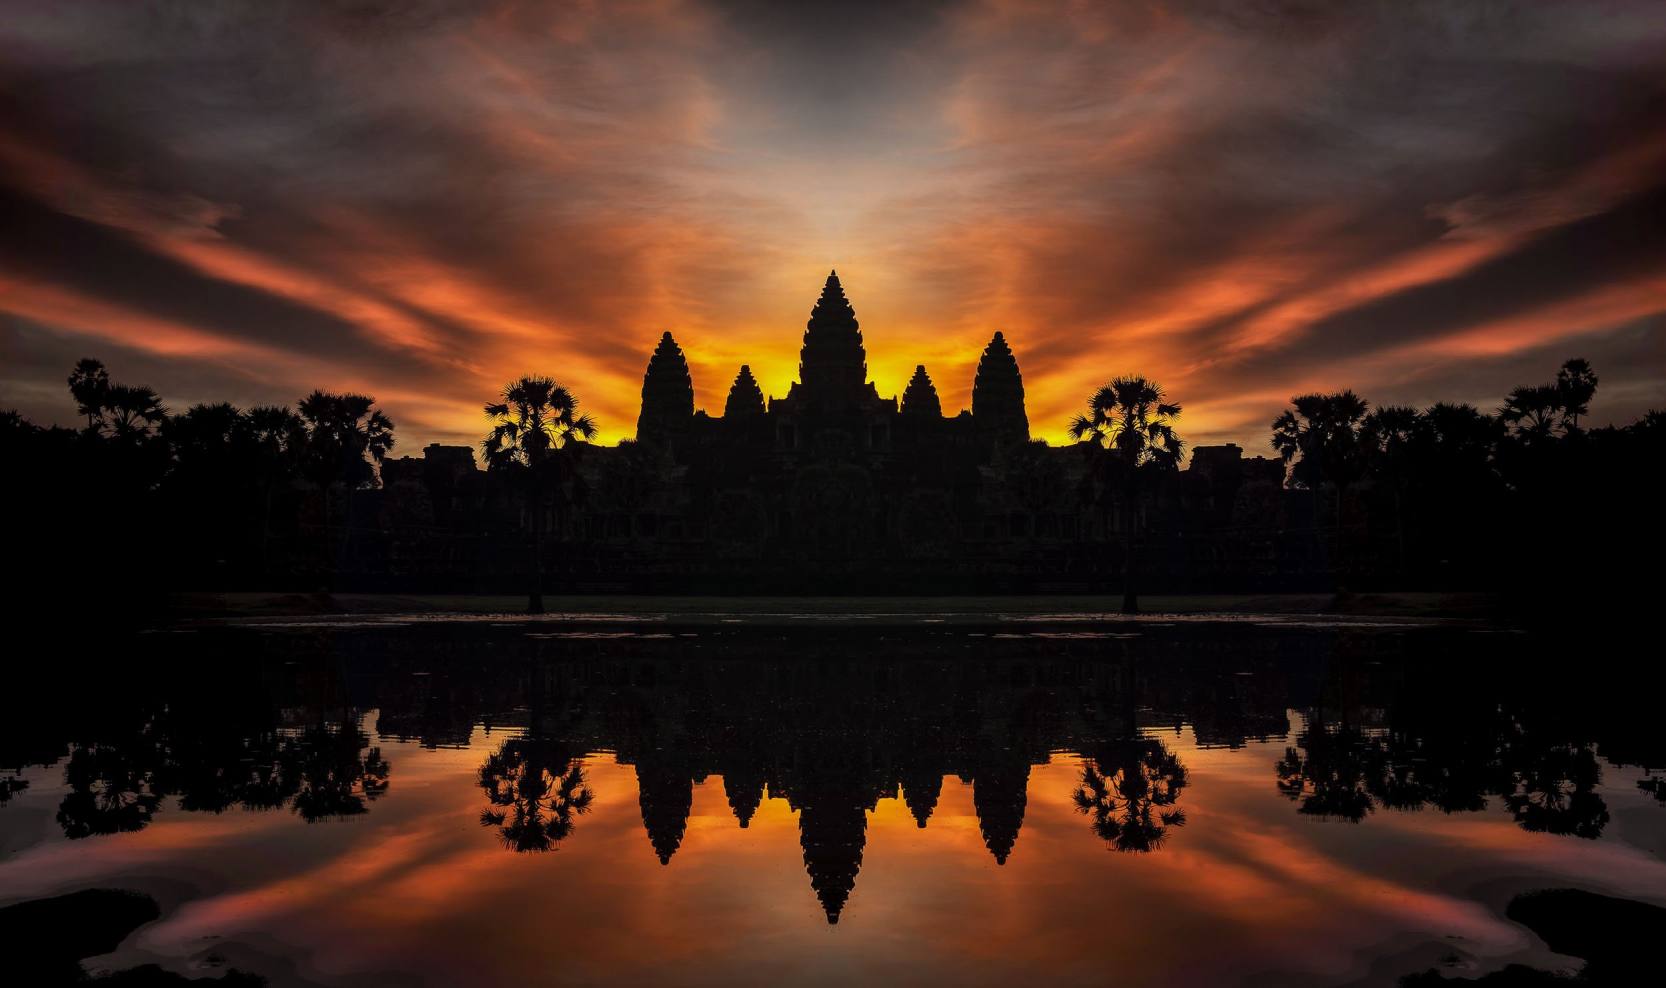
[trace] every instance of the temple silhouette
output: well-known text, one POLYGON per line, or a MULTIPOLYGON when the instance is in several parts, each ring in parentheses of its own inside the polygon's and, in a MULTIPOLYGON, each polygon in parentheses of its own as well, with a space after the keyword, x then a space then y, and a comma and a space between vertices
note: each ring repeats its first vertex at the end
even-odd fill
MULTIPOLYGON (((855 311, 834 271, 811 310, 802 339, 798 377, 785 396, 766 397, 748 365, 739 367, 719 416, 697 408, 688 359, 670 331, 663 334, 646 364, 635 438, 612 447, 584 446, 567 481, 544 497, 545 571, 559 586, 580 590, 670 590, 687 589, 849 591, 1085 590, 1119 578, 1122 517, 1081 446, 1052 446, 1031 436, 1019 361, 1003 332, 995 332, 979 358, 968 409, 946 414, 928 369, 920 364, 900 396, 883 397, 868 377, 866 351, 855 311)), ((380 525, 381 545, 363 544, 359 558, 367 573, 417 586, 437 578, 472 574, 492 580, 492 562, 523 556, 438 534, 483 529, 518 507, 493 490, 470 448, 431 445, 418 457, 391 458, 382 463, 382 490, 359 492, 368 516, 419 521, 423 526, 380 525)), ((1270 532, 1278 526, 1284 466, 1229 445, 1198 448, 1183 478, 1151 491, 1139 511, 1155 551, 1149 577, 1155 587, 1200 586, 1277 568, 1269 544, 1192 547, 1176 535, 1184 527, 1270 532)))
MULTIPOLYGON (((1019 356, 1002 332, 993 333, 976 367, 969 409, 946 411, 927 367, 918 366, 900 396, 883 397, 869 378, 861 326, 836 274, 829 274, 802 333, 798 378, 783 396, 767 397, 748 366, 739 366, 718 416, 697 407, 689 363, 675 337, 665 332, 647 359, 635 438, 602 447, 581 407, 586 382, 528 377, 487 398, 502 398, 528 382, 561 399, 562 436, 546 454, 501 446, 503 420, 537 403, 487 403, 481 446, 430 444, 417 455, 396 455, 395 424, 371 396, 314 391, 291 407, 201 403, 170 412, 155 389, 117 382, 96 358, 77 361, 65 382, 82 419, 73 426, 39 426, 0 408, 0 459, 14 469, 0 496, 6 516, 28 520, 18 565, 29 607, 75 608, 57 587, 81 585, 85 558, 145 560, 149 577, 110 603, 138 617, 165 605, 168 591, 517 593, 603 592, 773 594, 1220 593, 1308 591, 1498 590, 1536 606, 1544 573, 1582 572, 1596 578, 1573 582, 1584 604, 1621 612, 1648 587, 1622 576, 1634 559, 1658 557, 1659 527, 1642 524, 1665 485, 1666 413, 1652 412, 1627 426, 1588 426, 1598 375, 1585 359, 1567 359, 1551 382, 1513 388, 1495 414, 1468 403, 1376 407, 1350 391, 1295 396, 1267 430, 1276 457, 1248 456, 1237 444, 1171 446, 1163 462, 1142 462, 1105 437, 1106 408, 1123 402, 1110 387, 1087 393, 1092 413, 1068 424, 1075 441, 1059 446, 1031 436, 1019 356), (1605 504, 1596 513, 1547 512, 1547 505, 1605 504)), ((1105 376, 1136 369, 1107 363, 1105 376)))

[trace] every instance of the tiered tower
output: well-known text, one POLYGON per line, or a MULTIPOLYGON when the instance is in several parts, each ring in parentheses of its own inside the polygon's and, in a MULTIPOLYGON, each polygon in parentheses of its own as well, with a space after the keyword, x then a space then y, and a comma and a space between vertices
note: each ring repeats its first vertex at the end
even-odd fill
POLYGON ((730 420, 763 415, 765 411, 764 396, 748 365, 742 365, 730 390, 725 405, 724 418, 730 420))
POLYGON ((916 371, 906 388, 901 399, 901 413, 905 416, 915 417, 940 418, 942 414, 941 403, 935 387, 923 365, 917 365, 916 371))
POLYGON ((694 392, 688 365, 681 349, 668 331, 663 335, 648 365, 644 378, 641 409, 637 429, 637 438, 641 443, 667 444, 685 430, 694 413, 694 392))
POLYGON ((822 408, 837 408, 855 405, 863 396, 867 379, 864 344, 853 309, 846 298, 837 274, 834 270, 828 277, 820 297, 812 310, 803 339, 799 377, 806 397, 812 405, 822 408))
POLYGON ((983 353, 977 369, 972 398, 972 414, 980 432, 1000 442, 1027 441, 1029 437, 1022 379, 1016 360, 1002 333, 997 331, 983 353))

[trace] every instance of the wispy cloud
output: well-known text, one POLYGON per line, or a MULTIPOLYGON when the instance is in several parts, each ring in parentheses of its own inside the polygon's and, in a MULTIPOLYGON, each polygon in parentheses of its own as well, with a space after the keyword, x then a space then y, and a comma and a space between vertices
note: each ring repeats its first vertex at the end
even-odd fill
POLYGON ((509 3, 42 5, 0 0, 0 189, 7 220, 0 228, 0 401, 43 419, 69 419, 69 400, 48 387, 81 352, 106 355, 121 376, 157 384, 171 401, 290 399, 315 386, 363 388, 384 400, 408 445, 476 438, 479 407, 509 376, 552 371, 581 394, 612 440, 633 431, 642 364, 666 328, 689 350, 700 405, 717 410, 738 364, 751 363, 768 393, 785 393, 805 315, 827 267, 838 266, 858 308, 881 393, 899 393, 916 363, 927 363, 950 410, 966 405, 978 351, 997 328, 1015 342, 1037 430, 1057 440, 1073 407, 1106 376, 1135 369, 1158 378, 1183 402, 1193 442, 1233 440, 1262 451, 1266 424, 1291 392, 1346 385, 1383 400, 1423 402, 1447 396, 1489 401, 1576 351, 1599 361, 1598 420, 1665 402, 1666 258, 1660 175, 1666 172, 1666 13, 1653 3, 1330 4, 973 2, 892 4, 868 17, 811 5, 661 0, 593 6, 509 3))

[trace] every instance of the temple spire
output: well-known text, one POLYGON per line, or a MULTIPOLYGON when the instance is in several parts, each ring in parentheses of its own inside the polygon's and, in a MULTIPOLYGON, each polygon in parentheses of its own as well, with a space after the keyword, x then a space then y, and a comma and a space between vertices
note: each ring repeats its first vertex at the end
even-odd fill
POLYGON ((923 364, 918 366, 904 392, 901 401, 901 414, 911 416, 941 417, 942 413, 940 400, 936 390, 923 364))
POLYGON ((846 297, 836 271, 831 271, 811 313, 803 339, 799 377, 804 389, 815 403, 826 405, 850 404, 860 399, 866 382, 867 374, 863 341, 853 309, 846 297))
POLYGON ((1015 358, 1002 332, 997 331, 983 353, 977 369, 972 398, 972 413, 979 431, 1000 441, 1028 441, 1029 435, 1022 378, 1015 358))
POLYGON ((668 330, 663 335, 648 364, 642 390, 642 403, 637 430, 637 439, 642 442, 657 443, 665 442, 686 428, 694 413, 694 392, 688 365, 681 349, 668 330))
POLYGON ((742 365, 729 392, 724 411, 724 419, 735 419, 748 416, 761 415, 765 412, 764 396, 748 365, 742 365))

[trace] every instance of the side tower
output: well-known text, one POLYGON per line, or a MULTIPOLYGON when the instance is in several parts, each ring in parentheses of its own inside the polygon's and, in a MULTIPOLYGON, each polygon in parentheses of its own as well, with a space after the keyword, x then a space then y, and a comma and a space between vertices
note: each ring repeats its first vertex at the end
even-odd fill
POLYGON ((940 419, 942 415, 941 402, 935 387, 923 365, 918 365, 901 398, 900 413, 907 418, 940 419))
POLYGON ((983 353, 977 368, 972 397, 972 415, 979 434, 996 443, 1029 441, 1029 434, 1022 379, 1016 360, 1002 333, 997 331, 983 353))
POLYGON ((664 445, 686 432, 694 414, 694 396, 691 376, 683 352, 669 332, 665 332, 648 363, 644 378, 641 407, 636 435, 639 442, 664 445))
POLYGON ((727 397, 723 419, 732 421, 762 417, 766 410, 763 394, 748 365, 742 365, 727 397))

